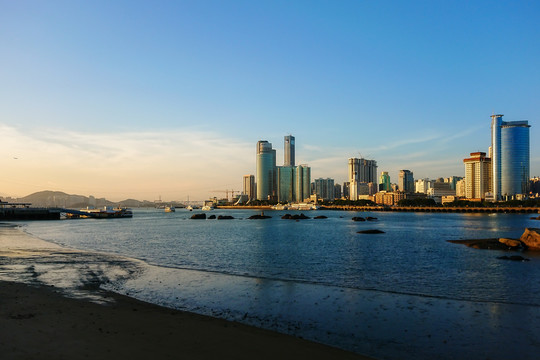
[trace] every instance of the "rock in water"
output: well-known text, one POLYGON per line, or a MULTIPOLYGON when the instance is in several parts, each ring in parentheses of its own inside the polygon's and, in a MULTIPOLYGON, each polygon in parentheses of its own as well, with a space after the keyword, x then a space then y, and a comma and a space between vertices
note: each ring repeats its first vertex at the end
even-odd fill
POLYGON ((501 256, 496 258, 499 259, 504 260, 519 261, 530 261, 530 259, 525 258, 521 256, 515 255, 511 256, 501 256))
POLYGON ((314 219, 327 219, 327 216, 321 215, 317 216, 315 216, 314 219))
POLYGON ((215 215, 211 215, 207 218, 210 219, 216 219, 216 216, 215 215))
POLYGON ((514 248, 518 248, 523 246, 522 242, 519 240, 515 239, 503 238, 499 238, 499 242, 508 246, 509 247, 514 248))
POLYGON ((367 221, 362 217, 353 217, 352 220, 355 221, 367 221))
POLYGON ((191 219, 206 219, 206 215, 205 213, 201 213, 199 214, 195 214, 191 216, 191 219))
POLYGON ((216 218, 219 220, 230 220, 235 218, 233 216, 225 215, 220 215, 216 218))
POLYGON ((370 230, 365 230, 359 231, 356 233, 365 234, 382 234, 386 232, 376 229, 368 229, 370 230))
POLYGON ((540 250, 540 229, 536 228, 526 228, 524 232, 520 238, 520 241, 526 245, 530 250, 540 250))

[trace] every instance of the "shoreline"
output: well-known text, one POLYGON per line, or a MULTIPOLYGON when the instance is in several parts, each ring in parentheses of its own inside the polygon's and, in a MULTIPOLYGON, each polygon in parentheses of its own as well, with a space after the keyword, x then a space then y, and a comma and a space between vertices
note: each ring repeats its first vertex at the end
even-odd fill
MULTIPOLYGON (((103 270, 100 257, 106 255, 68 249, 33 237, 15 226, 4 226, 0 227, 0 258, 4 260, 0 269, 0 316, 2 323, 0 330, 0 353, 7 359, 40 358, 129 358, 176 358, 180 356, 195 359, 217 358, 222 356, 241 359, 266 358, 270 359, 279 358, 289 359, 309 357, 316 359, 336 358, 351 359, 373 359, 368 357, 326 345, 236 322, 160 306, 100 288, 102 282, 107 281, 107 274, 95 275, 103 270), (56 285, 46 285, 35 279, 44 274, 40 269, 45 266, 56 268, 49 269, 48 282, 56 285), (66 269, 65 257, 75 256, 66 269), (16 281, 10 281, 9 277, 15 277, 16 281), (93 275, 84 277, 84 272, 93 275)), ((128 267, 128 273, 120 271, 126 264, 118 257, 112 255, 114 268, 112 273, 117 276, 114 282, 133 276, 137 269, 128 267)))

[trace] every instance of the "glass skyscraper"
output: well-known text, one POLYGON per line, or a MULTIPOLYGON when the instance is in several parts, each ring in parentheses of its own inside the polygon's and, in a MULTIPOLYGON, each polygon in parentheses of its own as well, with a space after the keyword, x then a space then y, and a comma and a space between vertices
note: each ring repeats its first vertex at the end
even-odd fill
POLYGON ((262 140, 257 142, 257 159, 256 163, 257 189, 257 200, 273 200, 276 195, 276 153, 275 149, 272 149, 272 144, 264 140, 262 140))
POLYGON ((284 137, 284 166, 295 166, 295 137, 291 135, 289 135, 284 137))
POLYGON ((529 156, 529 130, 530 126, 527 121, 516 121, 508 122, 502 121, 503 115, 492 115, 491 131, 492 139, 491 151, 492 161, 492 189, 496 200, 503 198, 510 198, 518 194, 525 194, 528 192, 530 161, 529 156))

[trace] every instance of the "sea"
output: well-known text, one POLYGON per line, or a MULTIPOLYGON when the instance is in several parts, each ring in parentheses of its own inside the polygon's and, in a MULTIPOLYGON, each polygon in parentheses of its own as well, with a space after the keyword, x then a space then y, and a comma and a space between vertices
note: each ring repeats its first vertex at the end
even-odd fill
POLYGON ((250 215, 261 214, 261 210, 211 210, 206 215, 230 215, 234 220, 191 220, 191 215, 202 211, 181 209, 171 214, 159 209, 133 209, 133 219, 91 219, 21 222, 24 231, 38 238, 69 248, 130 258, 142 265, 129 277, 104 280, 104 288, 168 307, 231 320, 323 343, 380 359, 506 359, 511 358, 536 359, 540 351, 540 254, 529 252, 519 253, 529 261, 500 260, 505 251, 475 249, 447 241, 454 240, 507 237, 518 238, 526 227, 540 227, 540 221, 531 219, 532 214, 508 214, 361 212, 320 210, 303 212, 309 219, 289 220, 281 219, 285 213, 298 214, 298 211, 264 211, 272 218, 249 220, 250 215), (376 217, 375 221, 355 222, 353 216, 376 217), (362 234, 357 232, 370 229, 382 230, 381 234, 362 234), (323 214, 326 219, 313 219, 323 214))

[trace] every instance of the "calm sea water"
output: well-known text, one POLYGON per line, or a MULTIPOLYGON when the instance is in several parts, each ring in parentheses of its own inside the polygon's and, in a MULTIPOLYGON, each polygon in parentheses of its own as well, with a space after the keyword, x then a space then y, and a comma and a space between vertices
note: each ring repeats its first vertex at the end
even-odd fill
POLYGON ((515 355, 514 348, 502 345, 509 330, 522 334, 519 354, 521 358, 534 358, 540 349, 536 336, 540 328, 540 255, 529 252, 522 255, 532 260, 526 262, 503 261, 496 258, 506 252, 472 249, 446 240, 521 236, 525 227, 540 226, 526 214, 366 213, 331 211, 304 212, 309 216, 326 215, 327 219, 281 220, 286 211, 266 211, 273 218, 265 220, 247 220, 249 216, 260 212, 243 210, 213 210, 213 214, 233 215, 235 220, 189 220, 193 213, 185 210, 169 213, 154 209, 135 210, 133 219, 47 221, 26 223, 26 231, 40 238, 72 248, 112 253, 143 260, 153 269, 140 279, 116 289, 145 300, 164 305, 221 317, 300 336, 381 358, 454 358, 464 356, 502 358, 515 355), (373 216, 379 219, 373 222, 352 222, 352 216, 373 216), (379 229, 386 233, 374 235, 357 234, 364 229, 379 229), (479 333, 484 334, 483 341, 470 342, 479 333))
POLYGON ((540 305, 540 281, 530 281, 540 278, 539 258, 535 257, 532 263, 518 264, 497 259, 504 252, 473 250, 461 245, 449 243, 445 240, 503 237, 520 237, 525 227, 539 226, 538 221, 530 220, 530 215, 500 214, 360 213, 351 212, 319 211, 305 214, 312 215, 326 215, 329 219, 294 221, 279 218, 287 211, 266 212, 273 218, 265 220, 246 220, 256 211, 212 211, 215 215, 224 214, 235 216, 235 220, 188 220, 193 213, 183 210, 168 214, 156 209, 136 210, 133 219, 105 220, 80 220, 28 223, 27 231, 43 239, 74 248, 115 253, 143 260, 154 265, 238 275, 330 285, 356 289, 366 289, 458 299, 505 302, 540 305), (352 222, 351 217, 370 215, 378 218, 377 222, 352 222), (357 230, 382 229, 386 234, 371 235, 358 234, 357 230))

